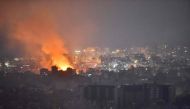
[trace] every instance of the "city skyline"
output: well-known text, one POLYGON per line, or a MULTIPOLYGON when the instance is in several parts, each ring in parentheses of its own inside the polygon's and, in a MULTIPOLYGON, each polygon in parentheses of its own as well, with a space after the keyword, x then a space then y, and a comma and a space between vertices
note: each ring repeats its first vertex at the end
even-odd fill
POLYGON ((190 27, 190 0, 0 0, 0 99, 0 109, 190 109, 190 27))

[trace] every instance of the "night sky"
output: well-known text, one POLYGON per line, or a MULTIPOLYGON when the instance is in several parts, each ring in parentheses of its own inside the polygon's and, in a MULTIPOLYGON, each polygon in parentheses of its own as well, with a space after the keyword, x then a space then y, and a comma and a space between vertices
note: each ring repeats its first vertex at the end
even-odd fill
POLYGON ((93 46, 115 48, 124 48, 134 46, 142 46, 160 44, 167 43, 173 45, 181 45, 190 46, 190 1, 186 0, 62 0, 64 1, 59 0, 55 1, 47 0, 37 1, 29 0, 25 2, 16 0, 5 1, 1 0, 0 3, 0 36, 1 54, 11 53, 12 54, 16 54, 15 51, 22 49, 22 44, 18 43, 13 47, 7 47, 9 43, 12 40, 10 35, 8 35, 9 31, 10 31, 9 27, 11 24, 12 20, 18 21, 17 20, 21 21, 26 16, 33 10, 43 9, 47 9, 49 14, 51 14, 53 17, 59 33, 64 40, 66 46, 72 49, 93 46))

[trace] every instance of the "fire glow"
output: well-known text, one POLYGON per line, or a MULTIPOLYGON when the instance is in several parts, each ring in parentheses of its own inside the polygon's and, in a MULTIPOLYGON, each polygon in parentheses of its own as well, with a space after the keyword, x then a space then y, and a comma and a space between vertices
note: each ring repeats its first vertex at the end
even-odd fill
POLYGON ((73 68, 72 62, 69 57, 68 54, 68 52, 64 45, 63 37, 60 36, 56 30, 55 26, 50 16, 46 13, 47 14, 39 13, 35 13, 28 17, 26 17, 20 21, 16 22, 14 26, 12 28, 11 36, 15 36, 13 38, 18 41, 19 41, 19 43, 23 44, 24 49, 27 56, 38 57, 39 57, 41 67, 44 67, 49 68, 54 65, 55 65, 61 70, 65 70, 68 68, 73 68))

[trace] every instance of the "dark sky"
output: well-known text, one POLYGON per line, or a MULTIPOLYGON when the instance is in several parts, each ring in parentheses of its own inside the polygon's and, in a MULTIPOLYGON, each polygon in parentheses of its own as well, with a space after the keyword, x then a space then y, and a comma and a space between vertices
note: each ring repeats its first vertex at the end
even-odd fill
POLYGON ((110 1, 93 3, 90 7, 90 15, 97 23, 98 31, 94 38, 94 42, 96 45, 96 41, 101 45, 111 47, 121 47, 132 46, 151 45, 157 43, 157 44, 162 43, 168 43, 173 44, 188 45, 190 41, 190 2, 182 0, 175 1, 173 0, 167 1, 169 0, 141 0, 137 1, 133 0, 125 1, 127 0, 116 0, 118 1, 108 2, 110 1))
MULTIPOLYGON (((1 31, 0 36, 1 51, 5 51, 6 45, 7 40, 12 40, 5 34, 7 34, 4 28, 5 22, 2 24, 1 20, 7 15, 11 9, 15 11, 13 16, 21 16, 25 14, 31 12, 29 10, 33 9, 37 6, 48 8, 52 14, 56 19, 55 21, 59 28, 59 31, 65 41, 67 48, 78 48, 90 46, 95 46, 115 48, 122 48, 134 46, 142 46, 160 44, 164 43, 168 43, 172 45, 184 45, 189 46, 190 38, 190 1, 186 0, 67 0, 63 1, 59 0, 55 1, 47 0, 48 1, 43 0, 39 2, 34 0, 28 0, 28 2, 9 0, 11 1, 5 2, 0 2, 0 6, 5 8, 1 8, 0 13, 1 17, 0 21, 1 25, 0 27, 1 31)), ((8 15, 13 19, 12 15, 8 15)))

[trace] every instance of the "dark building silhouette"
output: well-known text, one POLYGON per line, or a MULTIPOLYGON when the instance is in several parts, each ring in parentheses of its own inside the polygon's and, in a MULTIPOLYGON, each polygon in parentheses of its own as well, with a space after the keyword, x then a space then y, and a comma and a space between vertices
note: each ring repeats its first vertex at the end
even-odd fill
POLYGON ((140 85, 122 85, 118 90, 118 96, 117 100, 118 100, 117 108, 120 109, 124 109, 128 108, 133 109, 141 109, 143 107, 148 107, 152 105, 163 105, 167 106, 171 104, 172 100, 173 99, 175 95, 174 92, 174 88, 169 85, 165 85, 151 84, 144 84, 140 85))
POLYGON ((118 87, 107 85, 93 85, 85 86, 84 89, 84 98, 89 101, 93 103, 95 103, 101 107, 99 108, 106 109, 111 109, 109 108, 116 109, 142 109, 147 107, 151 107, 152 105, 157 106, 164 106, 167 108, 171 103, 174 98, 174 89, 172 86, 168 85, 148 84, 141 84, 137 85, 122 85, 118 87))
POLYGON ((110 85, 88 85, 90 86, 86 86, 84 89, 84 97, 89 101, 98 105, 100 105, 98 106, 102 109, 108 109, 113 108, 114 104, 115 100, 114 102, 115 98, 114 96, 115 94, 115 87, 110 85))
POLYGON ((58 67, 56 66, 52 66, 51 69, 52 74, 53 73, 57 73, 58 71, 58 67))
POLYGON ((50 73, 47 68, 41 68, 40 71, 40 75, 42 76, 46 76, 50 73))

